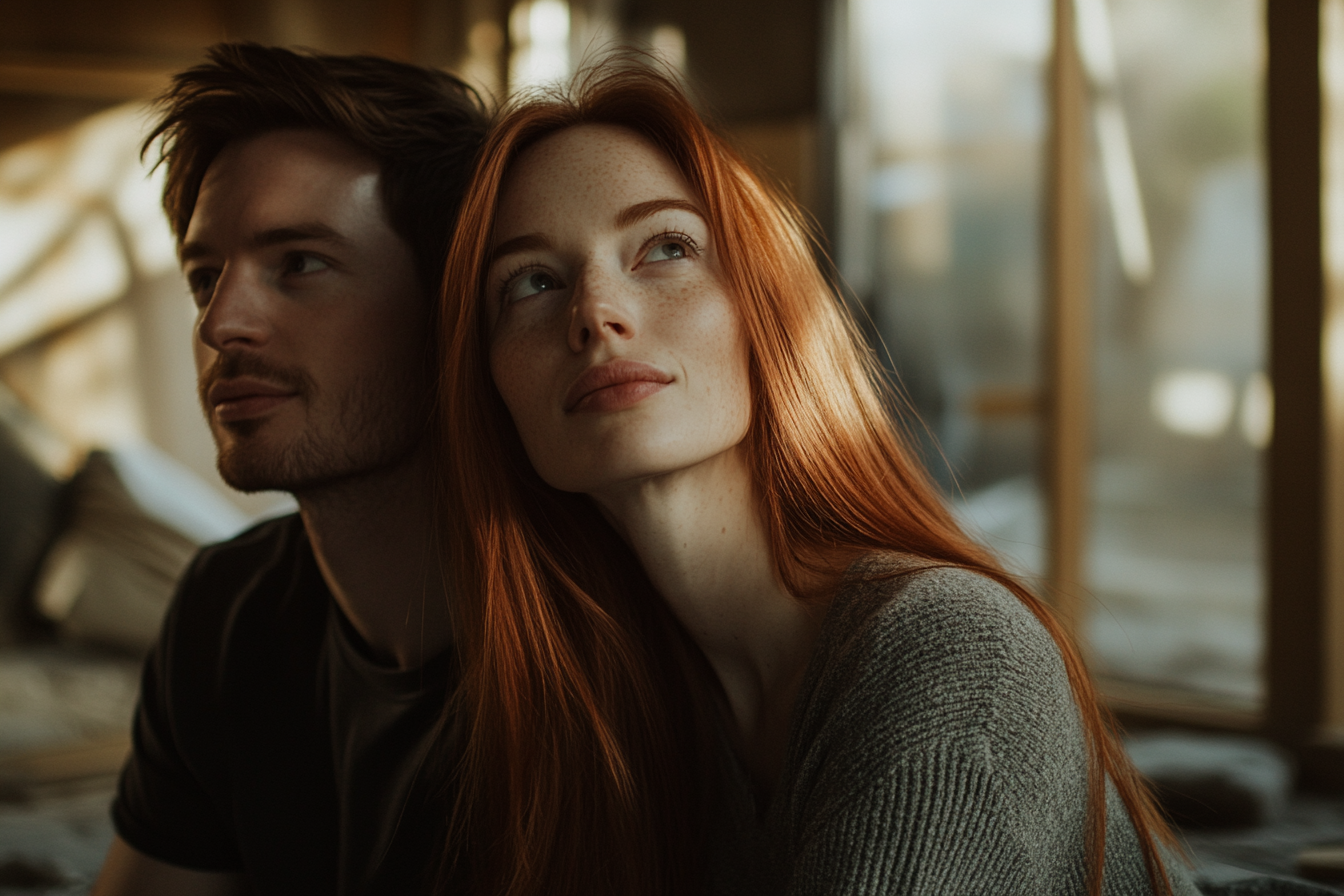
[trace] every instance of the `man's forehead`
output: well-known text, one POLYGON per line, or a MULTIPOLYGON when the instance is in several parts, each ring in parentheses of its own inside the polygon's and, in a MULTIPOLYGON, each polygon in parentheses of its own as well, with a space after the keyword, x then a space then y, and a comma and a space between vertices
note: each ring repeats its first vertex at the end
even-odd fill
POLYGON ((327 130, 315 128, 278 128, 231 140, 225 143, 207 169, 207 179, 211 171, 240 159, 255 161, 268 158, 304 160, 310 163, 325 164, 377 172, 380 165, 375 157, 346 137, 327 130))
POLYGON ((379 167, 376 160, 345 139, 323 131, 290 129, 269 132, 227 144, 206 171, 183 241, 184 251, 189 245, 284 229, 312 229, 316 224, 336 233, 344 232, 370 213, 384 219, 379 179, 379 167))

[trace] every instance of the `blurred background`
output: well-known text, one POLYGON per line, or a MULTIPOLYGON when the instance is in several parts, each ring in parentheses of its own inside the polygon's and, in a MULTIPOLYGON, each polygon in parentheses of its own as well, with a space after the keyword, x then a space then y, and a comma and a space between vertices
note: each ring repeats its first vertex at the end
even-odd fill
POLYGON ((1344 0, 1030 0, 684 0, 32 0, 0 0, 0 798, 31 809, 0 818, 0 890, 7 857, 56 838, 68 858, 11 869, 19 878, 78 889, 106 845, 105 821, 70 827, 69 812, 102 818, 108 776, 124 754, 138 666, 176 578, 196 547, 293 507, 286 495, 239 495, 221 484, 195 394, 190 342, 194 314, 158 202, 162 177, 139 157, 151 98, 216 40, 243 40, 394 57, 458 72, 490 100, 558 79, 617 44, 643 45, 678 70, 708 116, 813 215, 850 303, 913 411, 909 420, 934 475, 966 524, 1061 607, 1113 706, 1127 723, 1265 735, 1316 789, 1344 787, 1344 512, 1337 458, 1344 404, 1344 336, 1332 337, 1337 283, 1344 279, 1344 138, 1344 0), (63 795, 66 816, 44 819, 34 795, 63 795))

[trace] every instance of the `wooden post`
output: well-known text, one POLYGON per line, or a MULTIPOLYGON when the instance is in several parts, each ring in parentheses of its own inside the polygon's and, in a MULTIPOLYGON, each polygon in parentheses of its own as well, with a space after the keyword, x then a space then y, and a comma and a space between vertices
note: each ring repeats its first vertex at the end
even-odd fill
MULTIPOLYGON (((1326 480, 1325 533, 1326 569, 1322 667, 1323 709, 1316 740, 1337 750, 1344 746, 1344 0, 1322 0, 1320 7, 1320 79, 1322 88, 1321 165, 1322 240, 1325 276, 1322 363, 1326 434, 1325 449, 1326 480)), ((1337 782, 1344 782, 1344 768, 1338 769, 1337 782)))
POLYGON ((1088 92, 1077 42, 1073 0, 1054 0, 1054 48, 1049 73, 1050 126, 1046 156, 1046 276, 1043 389, 1044 403, 1043 451, 1048 559, 1046 574, 1047 594, 1081 645, 1091 431, 1091 349, 1092 337, 1090 285, 1091 232, 1088 167, 1088 92))
POLYGON ((1300 746, 1313 737, 1321 720, 1327 557, 1325 523, 1325 426, 1321 347, 1324 315, 1324 277, 1321 218, 1321 96, 1319 66, 1319 0, 1276 0, 1265 4, 1267 32, 1266 110, 1269 232, 1269 370, 1274 392, 1274 426, 1267 455, 1265 517, 1267 545, 1268 603, 1266 634, 1267 733, 1287 745, 1300 746))

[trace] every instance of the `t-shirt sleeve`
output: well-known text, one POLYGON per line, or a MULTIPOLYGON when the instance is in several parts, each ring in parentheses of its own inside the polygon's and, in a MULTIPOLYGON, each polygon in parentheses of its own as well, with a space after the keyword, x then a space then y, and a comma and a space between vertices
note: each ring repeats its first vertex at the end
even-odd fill
MULTIPOLYGON (((852 625, 843 638, 826 647, 834 652, 805 713, 801 774, 790 806, 792 869, 785 891, 793 896, 866 894, 1039 896, 1085 891, 1083 832, 1086 815, 1086 750, 1061 657, 1048 633, 1015 596, 995 583, 961 570, 937 570, 875 587, 896 590, 890 601, 868 600, 881 607, 852 625)), ((1149 893, 1146 870, 1122 805, 1108 811, 1107 893, 1149 893)))
POLYGON ((223 798, 225 741, 210 728, 220 717, 215 686, 219 639, 226 626, 202 587, 202 557, 198 557, 184 577, 166 615, 158 642, 146 660, 132 733, 133 752, 122 772, 111 815, 118 835, 138 851, 170 864, 202 871, 231 871, 242 870, 237 843, 223 798))

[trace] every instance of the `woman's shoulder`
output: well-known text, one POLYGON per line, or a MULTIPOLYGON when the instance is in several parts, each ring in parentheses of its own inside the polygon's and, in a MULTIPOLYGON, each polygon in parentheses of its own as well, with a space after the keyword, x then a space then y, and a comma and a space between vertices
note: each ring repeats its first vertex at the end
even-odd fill
POLYGON ((827 614, 804 688, 812 722, 830 730, 867 718, 862 727, 894 747, 917 737, 982 744, 986 736, 1001 744, 1026 733, 1021 728, 1045 721, 1051 727, 1073 715, 1071 692, 1060 652, 1049 632, 1017 595, 996 580, 962 567, 938 566, 901 554, 871 554, 852 565, 827 614))
POLYGON ((941 661, 1005 655, 1044 649, 1057 654, 1053 638, 1020 597, 999 581, 970 569, 925 561, 902 553, 869 554, 851 565, 829 611, 826 624, 833 629, 828 640, 851 651, 897 652, 903 656, 915 650, 923 661, 935 661, 941 651, 950 651, 941 661))

